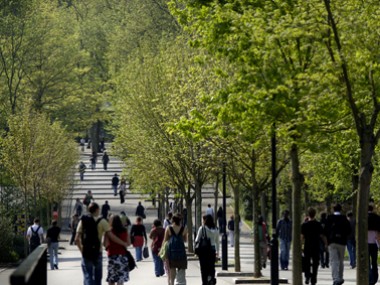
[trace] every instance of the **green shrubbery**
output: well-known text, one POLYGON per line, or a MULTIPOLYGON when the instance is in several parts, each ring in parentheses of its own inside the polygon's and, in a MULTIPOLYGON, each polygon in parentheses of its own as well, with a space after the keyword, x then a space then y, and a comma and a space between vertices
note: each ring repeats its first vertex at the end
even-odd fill
POLYGON ((1 231, 0 240, 0 262, 4 263, 7 262, 14 262, 18 261, 23 254, 24 242, 24 237, 16 237, 14 233, 13 227, 9 219, 4 218, 0 220, 0 233, 1 231))

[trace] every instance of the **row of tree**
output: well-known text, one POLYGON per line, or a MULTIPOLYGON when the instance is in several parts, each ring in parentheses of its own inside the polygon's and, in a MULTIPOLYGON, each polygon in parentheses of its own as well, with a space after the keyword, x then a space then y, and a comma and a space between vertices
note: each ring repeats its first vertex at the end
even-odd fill
MULTIPOLYGON (((270 210, 265 198, 271 186, 270 157, 270 140, 275 134, 278 141, 276 178, 279 189, 279 208, 291 208, 294 225, 300 224, 304 208, 318 203, 323 211, 334 201, 344 202, 356 212, 358 223, 358 282, 366 283, 368 276, 366 237, 366 210, 370 195, 377 201, 379 197, 376 148, 378 140, 379 84, 378 25, 377 1, 351 1, 332 3, 328 0, 299 1, 165 0, 50 1, 34 0, 13 2, 0 1, 0 103, 0 124, 4 130, 2 152, 8 151, 10 158, 20 147, 14 142, 22 126, 35 136, 54 132, 55 142, 46 139, 45 146, 60 145, 59 139, 66 145, 65 156, 75 152, 60 130, 64 128, 73 137, 87 131, 96 146, 101 126, 106 124, 114 139, 114 147, 127 164, 126 172, 135 190, 161 194, 169 188, 185 200, 191 233, 192 209, 195 200, 197 215, 196 227, 200 225, 202 188, 206 182, 219 184, 223 164, 227 169, 229 187, 234 198, 237 217, 240 202, 252 203, 253 221, 270 210), (33 119, 39 127, 25 124, 33 119), (49 131, 44 131, 44 122, 49 126, 49 131)), ((18 188, 40 195, 49 188, 44 184, 24 187, 13 171, 4 154, 1 168, 18 188)), ((293 283, 301 282, 301 255, 299 227, 294 227, 293 260, 293 283)), ((27 159, 20 159, 20 168, 37 177, 42 174, 36 170, 27 169, 27 159)), ((36 150, 25 131, 20 134, 29 150, 36 150)), ((259 258, 255 259, 254 274, 261 275, 259 258)), ((237 246, 235 267, 239 271, 238 248, 237 246)), ((255 257, 259 256, 258 244, 255 244, 255 257)), ((57 164, 63 170, 68 170, 67 165, 57 164)), ((257 241, 258 232, 255 227, 254 233, 257 241)))

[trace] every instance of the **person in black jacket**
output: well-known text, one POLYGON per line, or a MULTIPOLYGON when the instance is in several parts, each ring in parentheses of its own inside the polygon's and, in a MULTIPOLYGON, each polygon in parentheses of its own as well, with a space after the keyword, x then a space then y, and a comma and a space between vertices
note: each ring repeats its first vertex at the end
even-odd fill
POLYGON ((328 242, 328 247, 329 251, 333 282, 333 285, 340 285, 344 283, 343 274, 344 267, 343 263, 344 259, 345 248, 347 244, 347 238, 351 231, 351 227, 349 222, 345 216, 341 214, 342 207, 339 203, 334 206, 334 214, 328 216, 326 227, 326 230, 328 242))
POLYGON ((58 269, 58 255, 59 241, 59 237, 61 229, 57 225, 57 221, 53 219, 51 226, 47 231, 46 239, 48 244, 48 249, 50 257, 50 264, 51 270, 58 269))
POLYGON ((142 253, 143 247, 147 245, 147 238, 146 229, 144 225, 143 224, 143 219, 139 216, 138 216, 134 225, 132 225, 130 234, 131 236, 131 241, 135 249, 136 259, 137 262, 142 260, 142 253))
POLYGON ((380 218, 377 214, 373 213, 373 207, 371 204, 368 208, 368 241, 369 263, 369 285, 373 285, 377 283, 378 279, 378 266, 377 262, 378 252, 377 238, 380 231, 380 218))

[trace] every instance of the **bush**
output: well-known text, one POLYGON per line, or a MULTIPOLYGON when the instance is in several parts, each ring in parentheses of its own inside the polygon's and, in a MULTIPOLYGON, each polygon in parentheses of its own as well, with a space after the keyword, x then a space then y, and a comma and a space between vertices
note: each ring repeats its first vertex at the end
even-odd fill
POLYGON ((0 251, 1 253, 0 258, 0 262, 15 262, 19 260, 19 254, 16 252, 14 247, 15 235, 13 231, 13 226, 9 219, 5 218, 4 218, 0 220, 0 233, 1 231, 0 240, 0 251))

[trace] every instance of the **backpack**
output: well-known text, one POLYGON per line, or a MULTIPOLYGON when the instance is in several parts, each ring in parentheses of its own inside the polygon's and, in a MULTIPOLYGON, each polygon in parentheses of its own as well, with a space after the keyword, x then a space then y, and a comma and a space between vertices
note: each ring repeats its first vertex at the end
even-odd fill
POLYGON ((175 261, 186 260, 187 258, 184 242, 182 236, 183 230, 184 232, 184 227, 181 227, 181 228, 178 234, 175 233, 173 228, 171 225, 169 228, 171 232, 171 236, 168 242, 168 251, 167 249, 168 257, 169 261, 175 261))
POLYGON ((99 223, 102 219, 103 218, 99 218, 96 222, 94 219, 91 215, 87 215, 89 216, 82 216, 81 220, 82 222, 82 241, 83 249, 82 253, 83 257, 90 260, 95 261, 98 259, 101 247, 101 243, 98 236, 98 230, 97 228, 99 223))
POLYGON ((39 225, 35 232, 33 229, 33 227, 31 227, 31 231, 32 233, 30 239, 30 244, 31 248, 35 248, 39 246, 41 244, 40 240, 40 236, 39 236, 38 232, 40 228, 40 226, 39 225))

